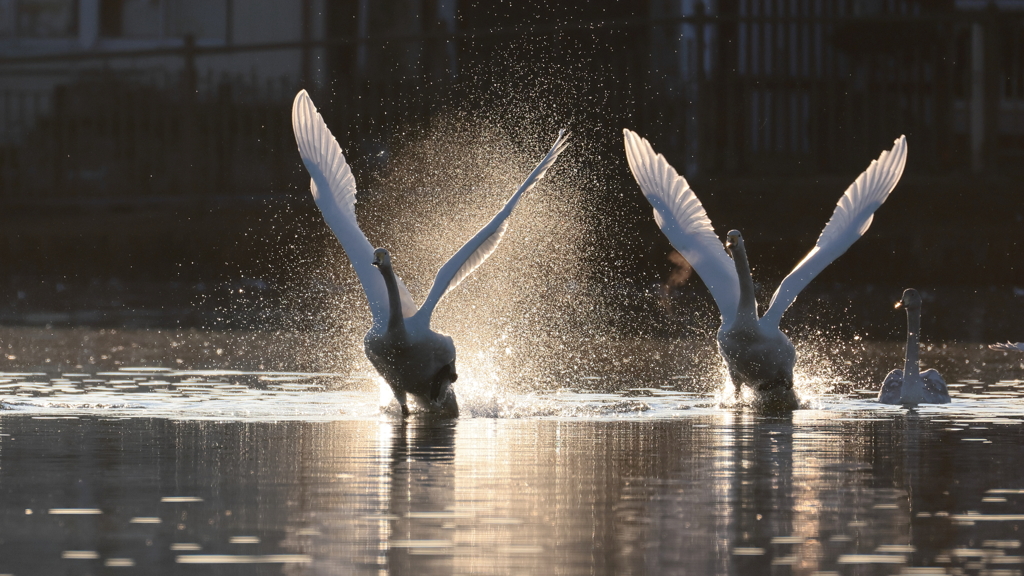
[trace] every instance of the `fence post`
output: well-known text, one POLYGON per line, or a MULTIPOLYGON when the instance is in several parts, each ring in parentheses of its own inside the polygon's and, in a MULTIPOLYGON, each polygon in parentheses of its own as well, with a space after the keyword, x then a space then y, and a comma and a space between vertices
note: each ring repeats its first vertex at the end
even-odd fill
POLYGON ((743 161, 739 133, 744 111, 739 109, 741 105, 738 95, 740 85, 739 72, 739 4, 734 0, 720 0, 718 16, 721 20, 717 28, 717 54, 713 54, 714 59, 713 68, 717 74, 714 80, 716 88, 714 113, 716 118, 716 136, 719 140, 716 147, 718 151, 717 167, 733 175, 742 168, 743 161))
POLYGON ((312 0, 302 0, 301 9, 302 26, 301 35, 302 45, 300 57, 300 86, 308 90, 312 88, 311 58, 312 22, 312 0))
POLYGON ((1000 49, 1002 42, 1000 35, 1000 21, 998 8, 995 2, 990 1, 984 23, 984 79, 985 83, 984 92, 984 127, 985 139, 983 151, 984 157, 984 162, 989 170, 997 168, 999 161, 999 124, 1003 85, 1003 78, 1000 59, 1000 49))
POLYGON ((992 2, 983 16, 971 24, 971 81, 969 115, 969 127, 972 171, 979 172, 987 168, 993 168, 996 163, 998 148, 998 127, 1001 97, 1000 74, 997 50, 998 34, 998 9, 992 2))
POLYGON ((196 181, 194 164, 199 156, 196 152, 196 106, 197 78, 195 46, 195 37, 190 34, 183 37, 183 55, 184 63, 181 82, 182 90, 181 112, 182 116, 181 133, 181 143, 185 165, 183 169, 181 185, 183 194, 195 194, 194 186, 196 181))
POLYGON ((695 54, 695 65, 692 78, 687 78, 686 82, 693 82, 696 86, 696 102, 691 103, 684 117, 684 125, 695 122, 696 146, 689 146, 692 142, 686 141, 684 145, 688 146, 687 152, 695 167, 693 174, 709 172, 712 167, 713 157, 708 151, 713 149, 710 145, 715 128, 711 109, 712 101, 711 88, 705 66, 706 52, 706 31, 705 8, 703 2, 699 2, 694 6, 695 54))
POLYGON ((194 99, 197 86, 197 73, 195 60, 196 56, 195 51, 195 37, 190 34, 184 36, 183 41, 183 71, 182 86, 185 99, 194 99))
POLYGON ((985 125, 984 118, 984 31, 982 23, 974 20, 971 24, 971 80, 969 118, 969 126, 971 157, 971 170, 979 173, 983 168, 984 129, 985 125))

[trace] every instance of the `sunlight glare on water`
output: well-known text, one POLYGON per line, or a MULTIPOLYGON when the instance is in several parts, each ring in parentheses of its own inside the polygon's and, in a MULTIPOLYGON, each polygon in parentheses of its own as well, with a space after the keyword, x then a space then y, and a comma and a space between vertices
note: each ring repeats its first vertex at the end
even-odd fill
MULTIPOLYGON (((656 339, 601 340, 601 355, 587 368, 549 386, 550 378, 512 383, 485 351, 460 352, 460 418, 450 421, 416 413, 403 422, 378 376, 370 371, 318 372, 229 369, 182 370, 156 365, 163 348, 118 346, 117 366, 41 370, 32 353, 71 367, 78 349, 25 346, 23 370, 0 373, 0 530, 0 573, 66 572, 86 563, 186 575, 198 565, 254 564, 272 572, 461 574, 485 565, 493 573, 537 573, 555 566, 564 574, 596 574, 609 564, 592 553, 600 545, 623 571, 726 573, 820 572, 941 573, 1019 568, 1020 529, 1024 527, 1021 444, 1024 419, 1024 370, 1015 356, 966 345, 923 353, 922 361, 947 373, 954 403, 906 409, 876 404, 877 382, 900 361, 900 344, 867 343, 843 353, 853 364, 840 370, 822 369, 831 344, 810 352, 803 343, 797 384, 808 408, 785 415, 761 415, 733 397, 723 365, 707 361, 714 342, 679 342, 656 339), (663 362, 623 362, 647 355, 663 362)), ((216 334, 197 335, 214 346, 216 334)))

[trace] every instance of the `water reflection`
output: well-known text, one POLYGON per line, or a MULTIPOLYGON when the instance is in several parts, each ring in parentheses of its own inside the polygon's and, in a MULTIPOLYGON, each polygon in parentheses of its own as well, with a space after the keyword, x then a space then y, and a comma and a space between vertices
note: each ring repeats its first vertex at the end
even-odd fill
POLYGON ((407 422, 399 421, 395 424, 382 424, 378 439, 381 454, 387 453, 381 464, 380 506, 383 514, 380 547, 384 553, 382 566, 397 574, 412 574, 422 571, 447 574, 454 573, 452 561, 454 543, 449 537, 461 515, 456 510, 454 462, 455 458, 455 423, 450 420, 436 420, 426 414, 407 422))
POLYGON ((260 573, 356 574, 545 573, 580 574, 665 573, 778 574, 897 574, 912 567, 933 567, 939 573, 1020 568, 1020 530, 1024 525, 1024 461, 1019 424, 962 422, 910 413, 879 418, 838 417, 835 411, 799 411, 785 417, 769 417, 738 410, 681 419, 596 421, 469 419, 458 421, 379 419, 358 421, 266 423, 83 418, 38 420, 24 414, 0 417, 0 573, 92 573, 107 566, 133 566, 145 573, 193 573, 197 564, 245 563, 260 573))
MULTIPOLYGON (((465 417, 452 421, 419 416, 406 421, 380 410, 375 380, 364 374, 172 369, 148 357, 102 369, 49 370, 30 363, 0 374, 0 574, 89 574, 128 568, 143 573, 379 574, 524 573, 591 574, 667 573, 722 574, 1014 574, 1022 569, 1020 528, 1024 527, 1024 383, 1018 357, 970 347, 938 347, 926 352, 950 377, 954 403, 911 410, 876 404, 873 378, 843 380, 833 373, 804 375, 809 408, 776 417, 720 403, 712 386, 718 375, 664 362, 648 372, 605 365, 552 388, 531 384, 461 391, 465 417)), ((857 370, 884 375, 901 346, 864 345, 857 370)), ((669 355, 656 341, 643 344, 669 355)))

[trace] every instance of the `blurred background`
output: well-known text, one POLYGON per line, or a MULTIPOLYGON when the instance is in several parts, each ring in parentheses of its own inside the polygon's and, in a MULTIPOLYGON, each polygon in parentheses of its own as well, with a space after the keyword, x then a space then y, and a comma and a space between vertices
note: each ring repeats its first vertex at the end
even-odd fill
MULTIPOLYGON (((290 106, 297 89, 308 89, 353 165, 365 205, 372 207, 375 194, 415 214, 430 189, 455 189, 422 205, 456 210, 475 184, 460 167, 466 156, 500 155, 488 169, 509 171, 488 207, 466 228, 465 237, 492 213, 564 126, 573 131, 573 146, 549 179, 567 202, 549 211, 575 214, 562 264, 579 269, 562 290, 586 290, 608 325, 621 333, 711 333, 716 315, 706 290, 660 234, 623 158, 621 128, 638 130, 689 179, 720 234, 737 227, 747 238, 762 303, 814 242, 848 184, 902 133, 910 149, 906 175, 863 239, 815 281, 786 317, 790 330, 830 328, 859 338, 900 339, 903 321, 891 308, 904 287, 915 286, 927 295, 925 330, 931 338, 978 342, 1024 338, 1024 279, 1017 264, 1024 255, 1024 0, 592 0, 585 2, 443 0, 0 0, 0 324, 40 326, 100 326, 316 330, 337 310, 365 315, 363 308, 323 306, 324 296, 354 288, 349 265, 315 209, 290 130, 290 106)), ((395 220, 385 209, 359 213, 372 241, 395 220)))

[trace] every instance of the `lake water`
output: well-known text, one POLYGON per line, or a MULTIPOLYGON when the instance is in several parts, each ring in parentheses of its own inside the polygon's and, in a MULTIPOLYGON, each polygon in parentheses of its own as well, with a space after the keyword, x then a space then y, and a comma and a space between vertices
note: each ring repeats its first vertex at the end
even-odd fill
POLYGON ((971 345, 934 345, 923 353, 924 364, 938 367, 952 384, 953 404, 910 411, 873 403, 878 383, 903 355, 897 343, 858 343, 839 355, 805 353, 800 386, 806 408, 783 416, 758 414, 721 387, 722 374, 672 355, 680 344, 652 341, 621 344, 660 361, 598 364, 559 383, 501 382, 474 375, 471 362, 457 384, 464 415, 455 421, 415 415, 405 422, 382 404, 377 379, 361 368, 313 373, 266 369, 273 340, 247 339, 248 359, 238 359, 231 334, 4 328, 0 338, 8 350, 0 392, 0 574, 990 574, 1021 574, 1024 511, 1024 358, 971 345))

